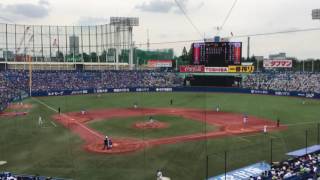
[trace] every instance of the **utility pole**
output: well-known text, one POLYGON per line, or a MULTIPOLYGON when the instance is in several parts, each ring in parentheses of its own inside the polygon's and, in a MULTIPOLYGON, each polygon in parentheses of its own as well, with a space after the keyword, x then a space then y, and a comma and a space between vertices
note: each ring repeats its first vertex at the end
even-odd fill
POLYGON ((147 49, 149 52, 150 48, 150 44, 149 33, 149 29, 147 29, 147 49))
POLYGON ((249 60, 250 56, 250 36, 248 36, 247 45, 248 45, 247 48, 247 62, 249 60))

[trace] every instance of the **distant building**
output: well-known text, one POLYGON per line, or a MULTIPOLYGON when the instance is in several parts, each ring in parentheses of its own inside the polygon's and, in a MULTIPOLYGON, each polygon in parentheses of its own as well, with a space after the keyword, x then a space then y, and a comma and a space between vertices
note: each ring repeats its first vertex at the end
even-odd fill
POLYGON ((70 46, 70 54, 78 55, 80 51, 79 50, 79 37, 74 35, 73 35, 69 37, 69 41, 70 45, 69 48, 70 46))
POLYGON ((254 58, 258 61, 263 61, 264 60, 264 56, 254 56, 254 58))
POLYGON ((2 55, 4 56, 1 56, 5 59, 14 59, 14 55, 12 51, 3 51, 2 55))
POLYGON ((274 54, 269 55, 269 59, 272 60, 283 60, 287 58, 286 55, 286 53, 280 52, 282 53, 274 54))

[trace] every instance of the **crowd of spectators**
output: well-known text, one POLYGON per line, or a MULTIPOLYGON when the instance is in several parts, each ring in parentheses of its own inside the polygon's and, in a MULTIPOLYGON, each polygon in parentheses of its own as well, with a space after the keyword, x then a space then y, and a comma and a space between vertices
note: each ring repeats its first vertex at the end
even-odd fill
POLYGON ((277 73, 273 72, 271 73, 256 73, 249 75, 243 79, 242 83, 242 87, 245 88, 261 90, 265 90, 286 91, 293 91, 313 93, 320 93, 320 73, 311 73, 289 72, 277 73))
POLYGON ((10 172, 3 172, 1 173, 0 171, 0 180, 65 180, 62 178, 55 178, 42 176, 34 175, 15 175, 10 172))
POLYGON ((320 180, 320 152, 315 152, 317 153, 308 154, 304 156, 290 160, 284 161, 279 164, 275 165, 273 165, 270 171, 268 171, 264 172, 261 176, 255 177, 251 177, 250 180, 279 180, 283 179, 288 180, 320 180))
POLYGON ((18 96, 19 96, 20 93, 18 89, 14 84, 7 80, 4 74, 0 73, 0 112, 4 110, 7 107, 11 100, 18 96))
MULTIPOLYGON (((184 83, 175 73, 169 72, 143 71, 34 71, 32 74, 32 91, 43 91, 66 90, 80 90, 94 88, 94 89, 109 88, 117 88, 140 87, 173 87, 180 86, 184 83)), ((13 84, 18 84, 20 89, 27 90, 29 85, 29 75, 28 71, 6 71, 1 73, 13 84)))

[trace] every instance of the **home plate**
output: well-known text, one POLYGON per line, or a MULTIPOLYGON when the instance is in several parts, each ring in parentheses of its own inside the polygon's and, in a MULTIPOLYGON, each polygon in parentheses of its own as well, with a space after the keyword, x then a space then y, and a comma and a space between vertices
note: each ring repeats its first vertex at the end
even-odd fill
POLYGON ((0 166, 7 164, 7 161, 0 161, 0 166))
POLYGON ((120 145, 118 143, 114 143, 113 146, 116 147, 120 145))

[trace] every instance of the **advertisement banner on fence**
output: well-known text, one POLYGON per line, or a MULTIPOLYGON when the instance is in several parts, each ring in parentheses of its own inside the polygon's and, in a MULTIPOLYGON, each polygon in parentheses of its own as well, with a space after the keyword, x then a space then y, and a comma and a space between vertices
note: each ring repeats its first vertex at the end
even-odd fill
POLYGON ((215 73, 228 72, 228 67, 205 67, 205 72, 208 73, 215 73))
POLYGON ((148 60, 148 67, 151 68, 155 68, 168 67, 168 68, 172 67, 172 60, 148 60))
POLYGON ((289 92, 285 91, 260 90, 256 90, 237 88, 231 87, 233 88, 227 88, 229 87, 224 88, 208 87, 139 87, 135 88, 113 88, 91 89, 76 90, 46 91, 33 91, 31 96, 54 96, 77 95, 85 94, 100 93, 116 93, 139 92, 214 92, 233 93, 256 94, 283 96, 305 97, 308 98, 320 98, 320 94, 316 93, 312 93, 298 92, 293 91, 289 92))
POLYGON ((263 67, 266 68, 292 68, 293 62, 292 64, 292 60, 264 60, 263 63, 263 67))
POLYGON ((205 72, 205 66, 199 65, 189 65, 185 66, 180 66, 180 72, 185 73, 198 73, 205 72))
POLYGON ((271 166, 268 164, 264 162, 260 162, 246 167, 229 172, 226 173, 226 177, 223 173, 222 175, 210 178, 207 180, 226 180, 224 179, 231 180, 248 180, 251 176, 254 177, 261 175, 262 173, 271 169, 271 166))
POLYGON ((229 66, 228 68, 228 72, 231 73, 253 73, 254 71, 254 66, 229 66))

